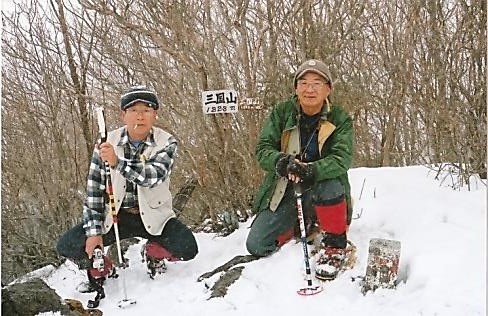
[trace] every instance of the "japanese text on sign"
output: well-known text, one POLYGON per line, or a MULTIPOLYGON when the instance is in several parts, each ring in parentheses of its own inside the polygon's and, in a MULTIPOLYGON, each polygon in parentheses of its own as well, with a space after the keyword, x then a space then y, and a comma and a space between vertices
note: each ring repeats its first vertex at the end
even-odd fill
POLYGON ((247 98, 241 100, 239 107, 242 110, 261 110, 263 107, 261 102, 260 99, 247 97, 247 98))
POLYGON ((232 90, 216 90, 212 91, 202 91, 202 99, 203 111, 205 114, 228 113, 234 113, 238 111, 237 96, 236 91, 232 90))

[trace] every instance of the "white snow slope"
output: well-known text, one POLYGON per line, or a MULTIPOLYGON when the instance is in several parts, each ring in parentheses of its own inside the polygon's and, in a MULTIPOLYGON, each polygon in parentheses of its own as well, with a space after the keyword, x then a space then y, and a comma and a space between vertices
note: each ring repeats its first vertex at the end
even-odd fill
MULTIPOLYGON (((448 181, 434 180, 435 173, 421 166, 399 168, 360 168, 349 171, 355 205, 354 219, 349 231, 349 238, 358 248, 358 261, 352 270, 347 271, 334 281, 323 284, 325 291, 313 296, 299 296, 295 291, 306 286, 302 244, 291 241, 270 257, 247 263, 240 278, 230 286, 226 297, 208 299, 210 294, 203 282, 196 282, 198 276, 217 267, 236 255, 246 254, 245 241, 251 221, 241 224, 237 231, 226 237, 219 237, 213 234, 198 233, 199 255, 189 262, 169 263, 167 273, 156 276, 155 280, 149 279, 140 258, 141 243, 130 247, 127 254, 130 259, 130 267, 119 271, 120 279, 106 281, 106 295, 99 307, 105 315, 277 315, 409 315, 486 315, 486 184, 473 178, 471 192, 465 187, 453 191, 448 181), (370 238, 387 238, 401 241, 400 283, 395 290, 382 289, 362 295, 358 281, 352 282, 350 278, 365 274, 368 246, 370 238), (117 302, 124 298, 123 286, 125 280, 128 297, 138 302, 127 309, 117 308, 117 302)), ((61 297, 80 299, 84 304, 95 295, 76 292, 76 285, 85 279, 85 273, 77 270, 73 264, 66 263, 43 278, 61 297)), ((218 279, 219 273, 206 282, 210 287, 218 279)))

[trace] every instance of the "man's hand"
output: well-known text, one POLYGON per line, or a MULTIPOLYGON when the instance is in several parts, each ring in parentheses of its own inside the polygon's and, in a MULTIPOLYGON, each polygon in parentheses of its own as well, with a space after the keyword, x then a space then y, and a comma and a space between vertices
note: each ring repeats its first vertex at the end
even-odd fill
POLYGON ((113 147, 110 143, 106 142, 105 142, 103 143, 102 143, 98 146, 100 159, 101 158, 103 161, 107 161, 109 163, 110 167, 114 168, 117 164, 118 160, 118 158, 113 147))
POLYGON ((93 236, 87 237, 85 244, 85 251, 90 259, 91 259, 94 249, 98 246, 100 246, 102 250, 103 248, 103 240, 101 235, 96 235, 98 236, 93 236))
POLYGON ((277 160, 275 168, 276 174, 277 174, 282 177, 286 177, 288 175, 287 168, 287 167, 291 160, 293 160, 293 156, 288 154, 282 154, 282 156, 277 160))
POLYGON ((309 184, 314 182, 315 178, 314 170, 311 164, 302 162, 297 159, 292 159, 294 160, 290 160, 287 166, 288 178, 291 181, 295 183, 304 182, 309 183, 309 184))

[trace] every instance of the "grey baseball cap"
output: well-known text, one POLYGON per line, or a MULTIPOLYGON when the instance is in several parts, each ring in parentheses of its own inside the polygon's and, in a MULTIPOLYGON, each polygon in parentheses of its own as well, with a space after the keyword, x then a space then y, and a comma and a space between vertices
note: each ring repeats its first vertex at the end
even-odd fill
POLYGON ((323 77, 332 89, 333 82, 332 84, 332 78, 329 70, 327 66, 322 62, 318 60, 314 59, 310 59, 301 64, 298 68, 295 74, 294 81, 294 86, 296 89, 297 82, 305 73, 309 72, 313 72, 323 77))

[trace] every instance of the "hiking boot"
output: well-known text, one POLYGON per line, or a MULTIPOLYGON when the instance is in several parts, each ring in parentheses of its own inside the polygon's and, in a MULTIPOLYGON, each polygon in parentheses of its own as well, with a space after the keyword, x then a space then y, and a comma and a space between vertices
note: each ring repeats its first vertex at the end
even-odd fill
POLYGON ((147 268, 147 273, 152 280, 156 274, 161 274, 166 272, 167 268, 165 263, 165 259, 170 260, 172 259, 172 255, 162 246, 155 242, 149 241, 144 245, 143 245, 141 250, 142 262, 146 262, 147 268))
POLYGON ((161 274, 166 272, 167 268, 164 259, 147 258, 146 260, 147 264, 147 272, 151 279, 154 279, 155 274, 161 274))
POLYGON ((96 248, 91 259, 92 263, 92 268, 88 270, 88 275, 94 279, 98 279, 107 277, 111 277, 114 275, 115 271, 114 265, 111 259, 107 256, 105 256, 100 248, 96 248))
POLYGON ((88 281, 83 282, 78 285, 76 289, 82 293, 99 292, 103 291, 103 284, 107 277, 114 278, 118 277, 116 270, 112 261, 109 257, 104 255, 100 248, 96 248, 93 255, 91 259, 91 268, 87 269, 87 273, 88 281))
POLYGON ((315 266, 315 272, 316 278, 323 280, 331 280, 335 279, 338 273, 343 270, 344 265, 346 258, 346 248, 338 248, 327 246, 323 246, 316 255, 317 258, 315 266))

